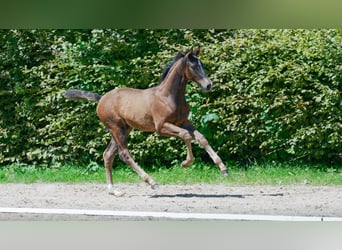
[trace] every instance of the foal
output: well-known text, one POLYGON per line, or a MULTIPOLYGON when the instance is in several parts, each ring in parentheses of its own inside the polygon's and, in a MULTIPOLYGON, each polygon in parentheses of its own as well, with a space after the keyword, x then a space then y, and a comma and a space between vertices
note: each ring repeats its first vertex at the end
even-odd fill
POLYGON ((118 191, 113 188, 112 174, 112 165, 116 154, 119 153, 121 160, 133 168, 145 182, 147 182, 154 190, 157 186, 156 182, 133 160, 127 146, 127 139, 130 131, 134 128, 150 132, 156 132, 160 135, 167 136, 173 136, 181 138, 187 146, 187 157, 181 164, 182 167, 187 167, 194 162, 194 158, 190 142, 194 139, 204 148, 221 171, 224 176, 228 176, 228 172, 226 167, 220 158, 208 143, 206 139, 191 123, 188 119, 190 109, 185 100, 185 95, 186 85, 188 81, 193 81, 197 82, 204 92, 212 89, 212 83, 203 70, 202 65, 198 57, 200 49, 191 50, 186 53, 179 52, 164 72, 161 84, 155 87, 142 90, 130 88, 119 88, 109 91, 103 96, 90 92, 79 90, 69 90, 64 93, 65 97, 71 99, 85 99, 98 101, 97 110, 98 116, 109 131, 112 137, 110 142, 103 154, 108 188, 108 192, 116 196, 120 196, 125 193, 118 191))

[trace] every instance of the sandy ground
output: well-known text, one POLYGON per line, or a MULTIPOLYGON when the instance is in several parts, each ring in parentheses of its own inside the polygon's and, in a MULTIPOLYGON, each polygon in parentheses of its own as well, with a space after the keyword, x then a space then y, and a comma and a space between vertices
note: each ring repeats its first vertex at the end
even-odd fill
MULTIPOLYGON (((305 185, 283 186, 237 186, 204 184, 188 185, 161 185, 156 192, 144 183, 134 184, 116 184, 116 188, 127 193, 122 197, 115 197, 107 194, 105 184, 63 184, 59 183, 47 184, 35 183, 37 184, 0 184, 0 207, 39 208, 86 209, 126 211, 180 212, 195 213, 218 213, 241 214, 280 215, 338 217, 342 217, 342 186, 313 186, 305 185)), ((100 219, 105 220, 116 219, 111 217, 102 218, 87 216, 40 215, 34 214, 18 214, 0 213, 0 220, 96 220, 100 219)))

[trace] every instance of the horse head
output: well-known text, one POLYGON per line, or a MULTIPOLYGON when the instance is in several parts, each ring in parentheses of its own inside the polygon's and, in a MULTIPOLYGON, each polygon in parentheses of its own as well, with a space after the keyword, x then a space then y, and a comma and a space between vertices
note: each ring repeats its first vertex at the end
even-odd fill
POLYGON ((182 59, 185 66, 184 71, 185 69, 185 76, 187 80, 194 81, 201 87, 202 91, 206 92, 211 90, 213 84, 204 71, 202 64, 198 56, 200 52, 200 48, 196 48, 198 49, 192 49, 187 52, 182 59))

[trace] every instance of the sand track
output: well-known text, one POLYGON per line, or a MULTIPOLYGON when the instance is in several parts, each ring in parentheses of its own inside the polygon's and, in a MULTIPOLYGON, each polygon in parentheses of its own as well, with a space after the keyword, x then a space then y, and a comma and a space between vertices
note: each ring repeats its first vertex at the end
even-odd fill
MULTIPOLYGON (((342 186, 311 186, 307 185, 275 186, 235 186, 206 184, 184 185, 161 185, 157 191, 150 189, 145 183, 133 184, 116 184, 116 188, 126 192, 125 196, 117 198, 107 194, 105 184, 70 184, 54 183, 46 184, 37 183, 33 184, 0 184, 0 207, 39 208, 78 209, 112 210, 121 211, 181 212, 186 213, 220 213, 302 216, 342 217, 342 186)), ((38 219, 49 220, 94 220, 100 218, 85 216, 67 216, 57 215, 53 216, 43 215, 29 215, 1 213, 0 220, 16 220, 25 219, 34 220, 38 219)), ((108 217, 102 219, 114 219, 108 217)))

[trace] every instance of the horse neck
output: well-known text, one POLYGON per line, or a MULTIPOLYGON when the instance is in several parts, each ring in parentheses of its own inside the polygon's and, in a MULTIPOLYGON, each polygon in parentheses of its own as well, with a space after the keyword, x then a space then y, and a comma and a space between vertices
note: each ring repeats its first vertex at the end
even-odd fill
POLYGON ((159 84, 160 93, 166 97, 171 97, 173 100, 178 101, 184 101, 184 98, 186 86, 187 81, 184 75, 181 60, 178 60, 170 70, 168 74, 161 84, 160 86, 159 84))

